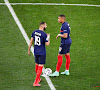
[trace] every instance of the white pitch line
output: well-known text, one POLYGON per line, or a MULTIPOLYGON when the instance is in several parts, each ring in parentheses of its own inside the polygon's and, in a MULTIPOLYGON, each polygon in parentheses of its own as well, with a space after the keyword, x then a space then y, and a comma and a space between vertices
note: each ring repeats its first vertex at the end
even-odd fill
MULTIPOLYGON (((15 21, 19 28, 22 34, 26 41, 29 47, 29 45, 30 41, 24 29, 17 16, 13 9, 8 0, 4 0, 6 5, 7 5, 8 8, 15 21)), ((51 89, 52 90, 56 90, 56 89, 51 81, 49 77, 45 77, 46 80, 48 84, 51 89)), ((34 56, 34 51, 33 53, 34 49, 34 47, 32 45, 31 50, 31 51, 33 54, 34 56)), ((46 68, 43 68, 43 72, 45 69, 46 68)))
POLYGON ((0 5, 7 5, 4 3, 0 3, 0 5))
MULTIPOLYGON (((92 8, 92 6, 96 7, 100 7, 100 5, 96 5, 88 4, 70 4, 58 3, 9 3, 12 5, 56 5, 67 6, 65 5, 70 6, 91 6, 92 8)), ((4 3, 0 3, 0 5, 7 5, 4 3)))

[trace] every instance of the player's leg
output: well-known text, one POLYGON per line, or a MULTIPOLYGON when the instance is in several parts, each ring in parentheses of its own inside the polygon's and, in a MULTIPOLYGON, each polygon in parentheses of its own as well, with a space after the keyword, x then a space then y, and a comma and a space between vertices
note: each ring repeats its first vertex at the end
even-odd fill
MULTIPOLYGON (((37 73, 39 68, 39 55, 35 55, 35 69, 36 75, 37 77, 37 73)), ((40 83, 39 85, 37 81, 33 83, 33 86, 41 86, 40 83)))
POLYGON ((39 61, 38 62, 39 55, 35 55, 35 71, 37 74, 38 67, 39 63, 38 65, 39 61))
MULTIPOLYGON (((39 55, 35 55, 35 63, 36 61, 35 65, 35 69, 36 75, 38 70, 39 64, 38 65, 39 61, 39 59, 38 61, 39 55)), ((41 80, 39 77, 39 82, 41 80)))
POLYGON ((56 67, 56 71, 53 73, 48 76, 59 76, 59 71, 61 67, 63 60, 63 54, 58 54, 58 61, 56 67))
POLYGON ((59 72, 60 69, 63 61, 63 54, 58 54, 58 58, 57 56, 58 60, 56 67, 56 71, 59 72))
POLYGON ((43 65, 41 64, 39 64, 38 69, 36 76, 35 81, 33 85, 34 86, 41 86, 41 84, 39 84, 40 80, 39 81, 40 77, 41 73, 42 73, 43 65))
POLYGON ((66 61, 65 65, 66 69, 63 73, 62 71, 61 74, 69 75, 71 73, 69 73, 70 61, 70 54, 68 53, 64 56, 66 57, 66 61))
POLYGON ((65 55, 66 61, 65 65, 66 69, 63 73, 62 71, 61 74, 69 75, 69 71, 70 63, 70 52, 69 54, 70 50, 70 44, 66 45, 66 51, 67 53, 65 55))
POLYGON ((61 67, 63 60, 64 50, 64 46, 62 44, 59 48, 59 53, 57 59, 58 57, 58 61, 56 67, 56 71, 53 73, 48 76, 59 76, 59 71, 61 67))
POLYGON ((36 74, 38 70, 38 65, 40 64, 36 63, 35 64, 35 70, 36 74))
POLYGON ((42 72, 43 67, 45 63, 46 55, 39 55, 38 61, 39 60, 38 70, 36 76, 35 82, 34 82, 33 86, 42 86, 38 83, 41 81, 40 76, 42 72))
MULTIPOLYGON (((38 70, 39 64, 38 63, 35 63, 35 69, 36 75, 38 70)), ((38 81, 39 83, 41 80, 41 78, 39 78, 38 81)))
POLYGON ((68 53, 65 55, 66 59, 66 70, 69 70, 71 60, 70 57, 70 53, 68 53))

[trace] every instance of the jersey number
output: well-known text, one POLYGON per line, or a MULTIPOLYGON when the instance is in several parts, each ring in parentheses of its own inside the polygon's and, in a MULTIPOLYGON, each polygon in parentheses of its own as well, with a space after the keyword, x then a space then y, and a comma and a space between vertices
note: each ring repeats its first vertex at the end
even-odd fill
POLYGON ((39 45, 41 45, 40 38, 39 36, 35 36, 35 45, 41 46, 39 45))

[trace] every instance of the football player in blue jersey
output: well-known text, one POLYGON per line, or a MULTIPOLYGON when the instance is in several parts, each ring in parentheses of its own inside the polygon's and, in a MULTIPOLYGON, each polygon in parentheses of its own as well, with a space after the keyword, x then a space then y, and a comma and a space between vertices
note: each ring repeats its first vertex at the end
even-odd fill
POLYGON ((62 73, 60 74, 69 75, 69 71, 70 61, 70 48, 72 41, 70 37, 70 25, 68 24, 69 23, 64 20, 66 19, 65 15, 59 15, 58 20, 58 22, 62 24, 60 32, 61 33, 57 35, 56 39, 58 39, 58 37, 61 37, 61 41, 59 49, 58 57, 58 61, 56 67, 56 71, 48 76, 59 76, 59 71, 63 61, 63 56, 65 56, 66 60, 66 65, 65 63, 66 68, 64 72, 60 72, 62 73))
POLYGON ((31 36, 31 39, 28 50, 28 54, 30 55, 30 49, 32 45, 32 44, 34 40, 34 48, 35 62, 36 63, 35 66, 36 76, 35 80, 33 84, 33 86, 40 86, 42 85, 38 83, 42 80, 41 79, 40 76, 42 72, 43 66, 45 64, 46 56, 46 52, 45 43, 47 47, 48 45, 49 47, 50 41, 50 34, 46 34, 44 31, 44 29, 45 31, 47 26, 45 22, 41 22, 39 26, 39 29, 38 29, 34 31, 33 32, 31 36))

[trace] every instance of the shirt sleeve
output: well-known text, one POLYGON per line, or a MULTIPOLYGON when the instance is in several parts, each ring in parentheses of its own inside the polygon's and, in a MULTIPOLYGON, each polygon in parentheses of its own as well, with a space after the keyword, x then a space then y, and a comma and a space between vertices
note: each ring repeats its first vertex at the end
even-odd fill
POLYGON ((35 38, 34 37, 34 31, 31 35, 31 37, 35 38))
POLYGON ((45 42, 48 42, 47 35, 46 33, 45 38, 45 42))
POLYGON ((63 33, 68 33, 68 26, 64 26, 62 27, 63 33))

